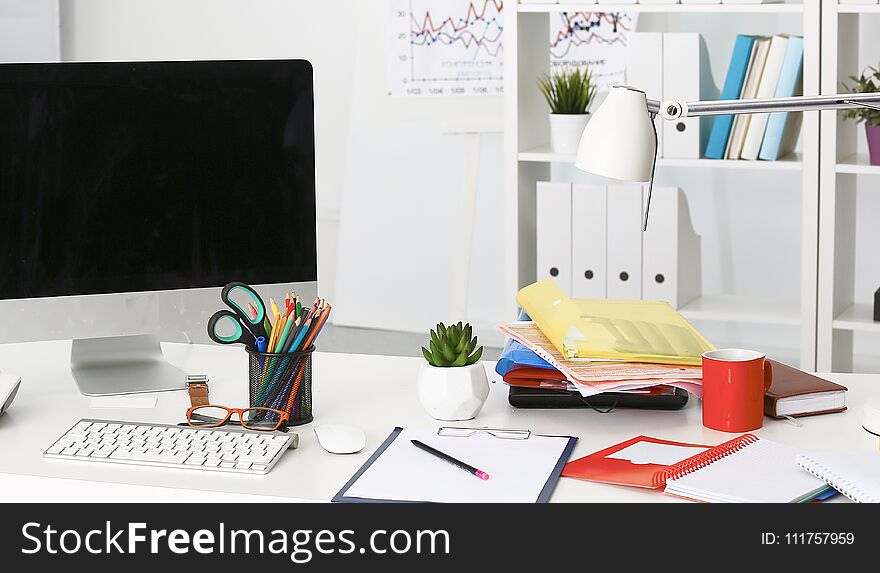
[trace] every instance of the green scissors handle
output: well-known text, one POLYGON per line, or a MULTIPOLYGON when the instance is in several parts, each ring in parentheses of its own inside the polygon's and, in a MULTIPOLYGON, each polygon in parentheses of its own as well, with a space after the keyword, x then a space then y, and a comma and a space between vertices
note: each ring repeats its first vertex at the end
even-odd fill
MULTIPOLYGON (((248 285, 240 282, 231 282, 224 287, 221 292, 221 299, 237 316, 247 328, 254 339, 262 336, 268 340, 268 335, 263 324, 266 317, 266 306, 262 299, 254 289, 248 285), (243 293, 249 301, 256 309, 257 313, 255 317, 250 316, 246 308, 242 308, 236 301, 231 298, 232 293, 243 293)), ((209 326, 209 334, 211 330, 209 326)))
POLYGON ((213 314, 208 322, 207 331, 210 338, 215 342, 221 344, 232 344, 241 343, 251 348, 256 348, 256 340, 254 336, 248 329, 243 326, 237 313, 227 310, 220 310, 213 314), (218 327, 224 320, 232 325, 232 333, 227 335, 219 334, 218 327))

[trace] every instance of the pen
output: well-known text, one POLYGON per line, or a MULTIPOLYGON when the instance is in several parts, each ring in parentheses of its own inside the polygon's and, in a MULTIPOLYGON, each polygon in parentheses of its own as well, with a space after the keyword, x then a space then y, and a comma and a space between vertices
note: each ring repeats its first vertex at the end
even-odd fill
POLYGON ((483 480, 489 480, 489 474, 471 466, 422 442, 414 439, 410 442, 417 447, 475 476, 483 480))

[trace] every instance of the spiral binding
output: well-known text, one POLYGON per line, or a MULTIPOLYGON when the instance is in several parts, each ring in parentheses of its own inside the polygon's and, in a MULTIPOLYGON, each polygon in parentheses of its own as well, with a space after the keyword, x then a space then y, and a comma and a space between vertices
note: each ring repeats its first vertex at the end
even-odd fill
POLYGON ((752 434, 745 434, 728 441, 659 471, 653 476, 653 488, 664 487, 669 479, 675 479, 694 472, 707 466, 742 449, 750 444, 757 442, 759 438, 752 434))
POLYGON ((828 484, 845 496, 854 502, 858 503, 869 502, 878 502, 868 494, 835 472, 832 471, 823 465, 807 457, 798 460, 799 467, 828 484))

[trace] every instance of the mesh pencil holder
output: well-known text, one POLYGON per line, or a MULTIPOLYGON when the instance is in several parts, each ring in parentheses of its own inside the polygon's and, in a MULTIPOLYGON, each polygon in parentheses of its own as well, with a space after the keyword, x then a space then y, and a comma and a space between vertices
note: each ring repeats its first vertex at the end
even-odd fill
POLYGON ((316 347, 312 346, 304 351, 287 353, 265 353, 248 348, 249 360, 249 394, 251 407, 268 407, 288 412, 289 417, 288 426, 295 426, 308 423, 313 420, 311 379, 312 373, 311 360, 316 347))

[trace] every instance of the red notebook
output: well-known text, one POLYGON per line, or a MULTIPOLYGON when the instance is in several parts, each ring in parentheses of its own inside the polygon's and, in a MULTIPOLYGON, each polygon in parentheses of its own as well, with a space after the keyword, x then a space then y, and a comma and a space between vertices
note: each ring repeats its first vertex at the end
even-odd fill
POLYGON ((664 489, 665 493, 695 501, 712 502, 802 502, 811 500, 828 489, 825 483, 799 468, 796 462, 797 456, 804 453, 799 449, 759 438, 751 434, 745 434, 714 447, 663 440, 644 436, 640 436, 568 463, 562 472, 562 476, 579 478, 615 484, 656 489, 664 489))
POLYGON ((727 443, 713 448, 708 446, 663 440, 646 436, 639 436, 567 463, 561 476, 578 478, 614 484, 659 489, 664 487, 668 476, 676 472, 676 465, 697 455, 703 455, 714 450, 718 450, 713 456, 721 456, 727 443), (669 454, 657 457, 651 456, 650 448, 638 448, 644 444, 656 444, 681 447, 669 450, 669 454), (656 461, 662 459, 668 463, 633 463, 647 460, 649 458, 656 461), (631 447, 638 451, 618 456, 614 455, 631 447), (632 459, 640 454, 648 457, 632 459))

